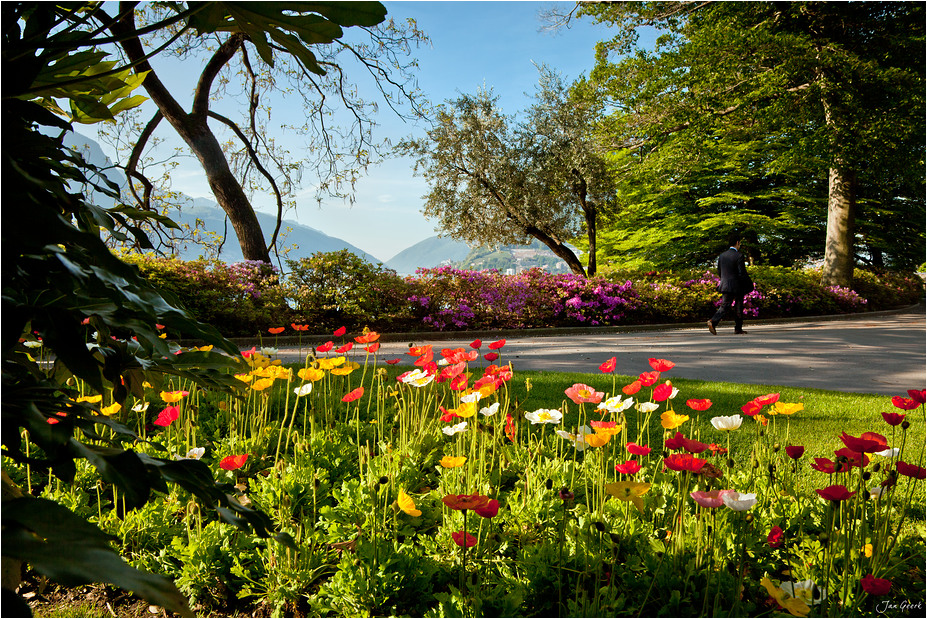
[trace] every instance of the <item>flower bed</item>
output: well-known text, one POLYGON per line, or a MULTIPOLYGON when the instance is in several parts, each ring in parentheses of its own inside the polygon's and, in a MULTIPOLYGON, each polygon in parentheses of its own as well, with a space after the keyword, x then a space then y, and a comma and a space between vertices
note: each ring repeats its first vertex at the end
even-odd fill
MULTIPOLYGON (((353 329, 367 327, 385 331, 495 329, 663 323, 705 321, 720 305, 716 275, 709 271, 663 272, 610 272, 605 277, 585 278, 573 275, 553 275, 537 269, 506 276, 495 271, 470 271, 444 267, 420 270, 415 277, 400 277, 390 270, 363 261, 344 250, 288 263, 289 273, 283 278, 271 265, 238 264, 128 256, 124 259, 138 265, 146 276, 170 292, 200 320, 217 326, 227 336, 253 336, 276 324, 293 322, 310 324, 314 334, 343 325, 353 329)), ((914 304, 923 298, 924 282, 914 275, 857 270, 853 289, 820 286, 820 272, 758 266, 750 270, 757 288, 744 299, 747 317, 774 318, 881 310, 914 304)))
POLYGON ((780 393, 758 394, 719 411, 723 393, 694 399, 673 386, 673 361, 653 358, 637 377, 615 377, 615 359, 603 360, 600 374, 539 400, 506 363, 504 339, 451 350, 411 345, 408 371, 386 370, 396 359, 378 359, 378 334, 369 331, 351 338, 342 327, 301 366, 288 368, 252 348, 237 375, 240 396, 200 389, 176 378, 120 405, 80 384, 83 402, 138 434, 137 450, 162 459, 195 459, 205 464, 237 502, 264 510, 294 548, 239 531, 202 510, 189 492, 175 486, 137 510, 119 514, 120 493, 80 461, 74 488, 28 477, 28 471, 13 469, 19 481, 90 519, 117 538, 121 553, 137 566, 172 577, 201 614, 269 613, 305 616, 682 616, 761 616, 786 612, 796 616, 879 616, 884 601, 924 599, 923 538, 924 390, 884 400, 885 411, 829 437, 813 438, 821 417, 838 412, 817 408, 814 398, 785 400, 780 393))

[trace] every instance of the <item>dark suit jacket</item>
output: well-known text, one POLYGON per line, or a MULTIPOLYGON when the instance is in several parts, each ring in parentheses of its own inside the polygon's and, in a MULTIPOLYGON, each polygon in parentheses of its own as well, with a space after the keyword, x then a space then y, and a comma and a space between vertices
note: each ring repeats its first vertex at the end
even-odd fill
POLYGON ((720 280, 718 287, 718 291, 723 293, 728 292, 745 295, 753 290, 753 283, 747 273, 744 255, 733 247, 720 254, 718 261, 718 272, 720 280))

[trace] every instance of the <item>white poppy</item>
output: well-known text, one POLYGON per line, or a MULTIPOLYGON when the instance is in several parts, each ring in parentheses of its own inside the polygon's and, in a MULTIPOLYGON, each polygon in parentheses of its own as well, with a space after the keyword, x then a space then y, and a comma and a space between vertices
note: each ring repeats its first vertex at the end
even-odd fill
POLYGON ((312 392, 312 382, 307 382, 301 386, 294 389, 294 393, 299 397, 305 396, 312 392))
POLYGON ((718 430, 725 431, 732 431, 741 427, 743 419, 739 413, 731 416, 721 416, 715 417, 710 420, 712 425, 718 430))
POLYGON ((449 436, 465 431, 468 425, 466 421, 460 423, 455 425, 442 428, 442 432, 449 436))
POLYGON ((545 423, 559 423, 562 418, 562 414, 559 410, 551 409, 539 409, 529 413, 525 413, 525 417, 534 425, 545 423))

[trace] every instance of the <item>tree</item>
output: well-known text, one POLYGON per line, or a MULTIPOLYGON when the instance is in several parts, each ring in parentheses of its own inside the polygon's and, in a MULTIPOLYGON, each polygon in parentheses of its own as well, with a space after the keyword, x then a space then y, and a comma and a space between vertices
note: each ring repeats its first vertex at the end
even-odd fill
MULTIPOLYGON (((924 122, 923 5, 915 3, 731 3, 645 2, 584 5, 580 12, 617 27, 617 37, 598 46, 598 67, 592 76, 614 96, 616 145, 637 153, 643 168, 649 166, 658 152, 675 144, 677 176, 662 179, 673 186, 688 168, 704 164, 697 146, 738 131, 746 141, 769 140, 778 153, 765 164, 769 171, 809 169, 816 179, 801 196, 809 204, 814 204, 816 185, 827 181, 827 209, 818 216, 825 230, 823 282, 848 286, 853 272, 855 229, 871 226, 860 209, 863 175, 882 188, 897 185, 891 177, 911 176, 911 172, 891 173, 890 160, 895 169, 922 170, 924 122), (609 52, 630 52, 637 26, 657 26, 662 32, 655 54, 639 51, 613 64, 608 61, 609 52)), ((890 199, 877 205, 909 218, 924 206, 890 199)), ((887 192, 866 193, 869 208, 887 192)), ((730 212, 740 207, 734 199, 727 201, 730 212)))
POLYGON ((176 31, 136 26, 137 2, 122 2, 116 16, 100 15, 100 24, 115 36, 137 75, 145 75, 143 86, 158 109, 139 135, 124 165, 130 178, 142 184, 142 195, 134 194, 147 209, 153 185, 141 172, 138 164, 148 142, 162 120, 167 121, 199 160, 214 196, 227 215, 238 238, 245 259, 270 262, 269 248, 276 244, 288 192, 296 187, 300 170, 265 134, 267 109, 264 100, 268 91, 285 87, 277 82, 294 81, 293 89, 307 100, 307 119, 317 118, 317 145, 306 150, 318 154, 311 163, 319 175, 320 190, 336 193, 345 185, 353 185, 361 170, 372 162, 378 147, 372 140, 367 104, 349 93, 337 52, 345 52, 376 80, 392 108, 403 97, 417 109, 416 97, 408 85, 407 67, 398 60, 399 53, 407 52, 410 41, 421 39, 420 31, 406 32, 391 22, 373 30, 386 18, 386 9, 378 2, 251 3, 165 4, 177 21, 176 31), (203 48, 211 53, 199 77, 189 110, 169 91, 149 62, 145 38, 160 42, 157 37, 168 38, 160 47, 188 55, 192 48, 203 48), (242 95, 248 104, 244 123, 238 123, 212 109, 216 92, 228 86, 216 83, 236 58, 243 78, 242 95), (250 191, 264 187, 276 197, 278 222, 268 247, 251 203, 250 191), (332 113, 328 95, 344 103, 353 124, 343 149, 327 122, 332 113), (343 27, 359 27, 369 32, 371 44, 346 43, 343 27), (231 132, 232 142, 223 145, 213 125, 231 132), (254 49, 263 63, 251 61, 254 49))
MULTIPOLYGON (((153 289, 138 272, 111 253, 100 237, 103 233, 151 247, 139 226, 149 215, 120 203, 106 209, 90 202, 80 188, 89 187, 111 199, 119 198, 117 185, 94 182, 100 172, 63 144, 73 126, 59 115, 89 123, 107 119, 141 102, 133 92, 141 81, 95 48, 99 35, 90 18, 100 9, 99 3, 73 4, 7 2, 2 5, 3 136, 2 165, 4 205, 2 295, 2 439, 4 460, 52 474, 66 484, 75 480, 76 460, 85 459, 97 469, 103 481, 118 488, 120 499, 111 509, 134 510, 147 502, 169 482, 179 484, 233 525, 268 538, 273 525, 265 513, 243 506, 201 461, 159 457, 132 448, 142 439, 117 417, 104 416, 97 405, 76 402, 78 378, 114 403, 124 404, 128 395, 143 396, 143 382, 160 389, 167 377, 174 376, 233 395, 242 389, 227 371, 243 364, 238 348, 209 326, 195 322, 170 296, 153 289), (215 352, 185 352, 160 337, 157 322, 179 335, 204 340, 216 346, 215 352), (54 362, 49 367, 36 361, 26 344, 40 344, 54 362)), ((20 561, 67 586, 102 581, 128 589, 176 613, 190 613, 184 596, 167 579, 131 568, 112 551, 109 538, 93 525, 57 503, 21 492, 3 469, 3 613, 27 617, 30 609, 11 590, 20 583, 20 561)), ((273 538, 292 547, 292 538, 279 533, 273 538)))
POLYGON ((474 95, 464 95, 440 108, 435 123, 425 139, 403 141, 399 148, 417 159, 416 170, 421 170, 431 185, 424 208, 425 216, 439 220, 439 227, 455 238, 476 244, 525 244, 533 237, 550 248, 575 274, 586 275, 587 271, 566 242, 584 229, 588 240, 588 275, 595 275, 597 216, 608 208, 615 183, 591 135, 591 124, 597 116, 593 97, 583 97, 579 88, 569 93, 558 76, 543 68, 536 101, 520 124, 502 114, 491 92, 481 91, 474 95))

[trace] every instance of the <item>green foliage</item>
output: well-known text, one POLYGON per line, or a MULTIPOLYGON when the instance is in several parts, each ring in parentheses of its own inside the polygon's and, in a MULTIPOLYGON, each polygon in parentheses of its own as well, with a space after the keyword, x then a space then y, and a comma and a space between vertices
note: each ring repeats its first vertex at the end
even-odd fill
POLYGON ((298 261, 287 260, 290 271, 287 278, 287 288, 301 322, 311 324, 316 332, 343 326, 354 329, 367 325, 371 326, 401 324, 411 317, 408 301, 408 285, 395 272, 380 265, 372 265, 347 250, 325 253, 320 252, 298 261))

